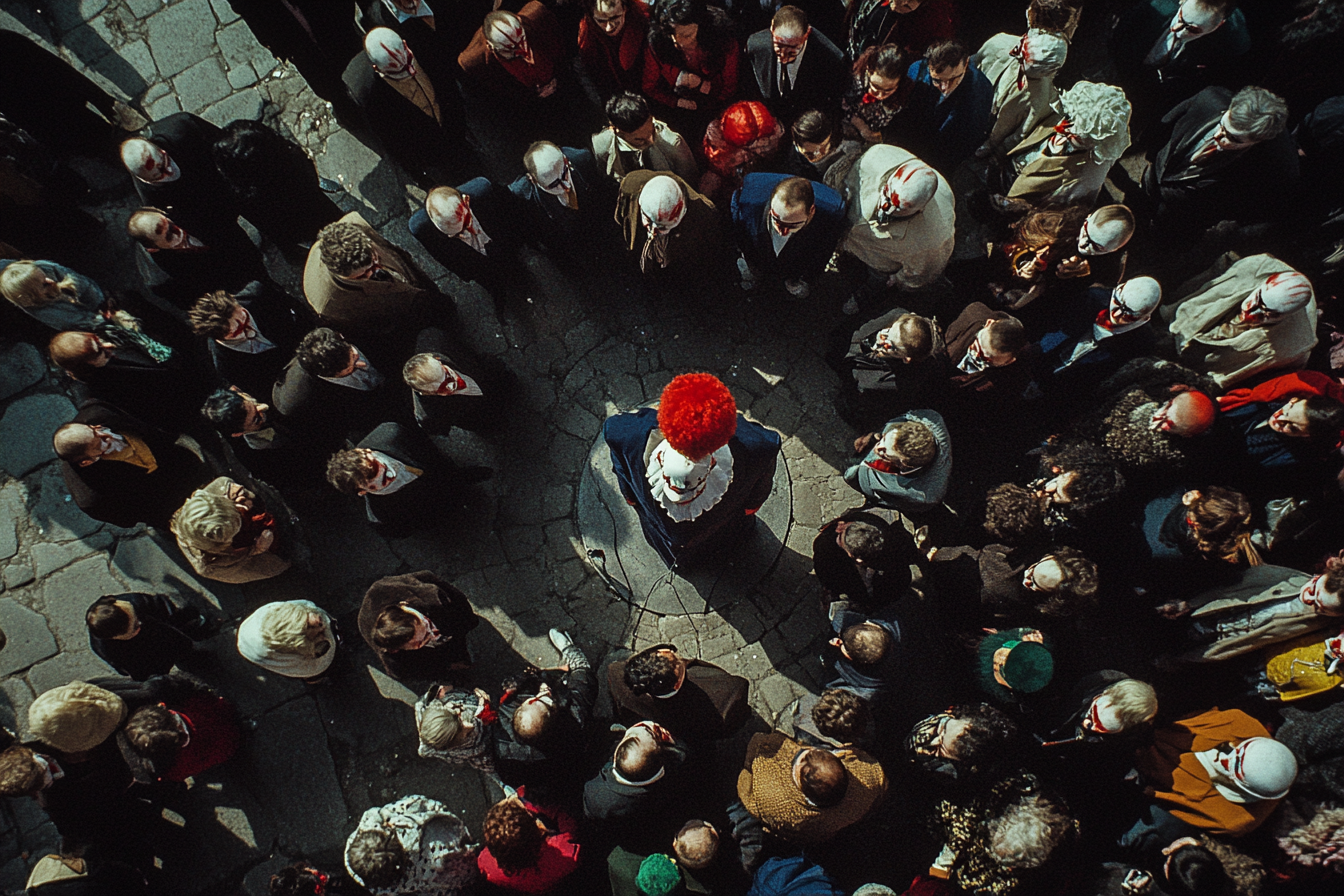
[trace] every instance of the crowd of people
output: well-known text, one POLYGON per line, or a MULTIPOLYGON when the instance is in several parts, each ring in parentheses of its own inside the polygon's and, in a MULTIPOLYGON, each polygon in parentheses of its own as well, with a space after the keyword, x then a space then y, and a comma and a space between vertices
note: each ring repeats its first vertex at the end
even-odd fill
MULTIPOLYGON (((549 631, 559 662, 494 683, 473 681, 470 597, 431 569, 380 578, 365 593, 356 628, 387 674, 424 690, 413 711, 421 756, 479 772, 502 797, 479 819, 418 793, 366 810, 345 844, 343 868, 304 858, 270 879, 273 896, 499 893, 728 894, 1238 896, 1332 892, 1344 882, 1344 342, 1335 299, 1344 251, 1344 2, 1246 0, 870 0, 712 5, 703 0, 231 2, 254 32, 426 197, 402 227, 427 255, 514 315, 527 251, 547 255, 562 274, 591 278, 614 258, 666 303, 696 293, 763 296, 771 314, 825 302, 836 331, 816 341, 838 375, 837 414, 862 434, 844 447, 856 507, 821 527, 811 557, 829 628, 815 691, 763 723, 751 720, 747 678, 663 644, 621 653, 604 671, 612 701, 598 703, 600 664, 565 631, 549 631), (495 179, 505 145, 515 179, 495 179)), ((123 166, 140 204, 125 217, 144 289, 105 291, 96 275, 0 242, 5 330, 44 349, 80 403, 51 439, 71 501, 95 521, 165 530, 200 577, 235 584, 303 574, 323 524, 291 510, 293 496, 328 487, 360 501, 369 525, 392 537, 441 524, 440 504, 496 473, 452 460, 437 439, 460 428, 499 438, 518 374, 469 342, 454 302, 389 233, 339 206, 340 185, 319 177, 304 150, 258 120, 216 126, 179 111, 100 151, 123 166), (272 276, 263 247, 301 272, 299 292, 272 276)), ((194 777, 232 758, 252 726, 210 681, 202 643, 229 621, 158 593, 85 595, 91 648, 119 674, 46 690, 27 709, 27 743, 0 729, 0 794, 38 801, 64 842, 32 871, 30 895, 161 893, 154 861, 172 839, 158 813, 194 777)), ((603 427, 622 494, 670 569, 728 562, 769 497, 781 440, 768 419, 748 422, 715 372, 677 375, 656 408, 612 416, 603 427)), ((236 651, 262 670, 316 687, 340 686, 342 639, 330 612, 309 599, 267 602, 237 623, 236 651)), ((79 213, 46 105, 6 98, 7 200, 79 213)), ((37 98, 80 95, 11 35, 37 98)), ((38 246, 62 217, 27 218, 38 246)))

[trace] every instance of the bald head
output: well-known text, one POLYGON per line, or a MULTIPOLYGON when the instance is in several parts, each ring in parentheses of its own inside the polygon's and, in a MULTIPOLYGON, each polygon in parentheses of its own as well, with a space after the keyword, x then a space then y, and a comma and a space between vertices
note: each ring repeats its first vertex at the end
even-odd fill
POLYGON ((136 137, 123 141, 120 150, 121 160, 126 169, 133 177, 147 184, 165 183, 177 180, 180 175, 180 171, 166 150, 144 138, 136 137))
POLYGON ((513 723, 514 732, 518 739, 525 744, 532 744, 541 738, 549 724, 552 717, 552 708, 539 700, 527 700, 515 712, 513 723))
POLYGON ((1208 395, 1197 391, 1186 391, 1179 394, 1172 399, 1168 413, 1171 424, 1167 431, 1176 436, 1183 437, 1193 437, 1206 432, 1213 424, 1216 414, 1216 405, 1208 395))
POLYGON ((700 820, 693 820, 686 823, 677 834, 673 846, 678 863, 684 867, 693 870, 703 869, 711 864, 717 853, 719 842, 719 835, 713 824, 700 820))
POLYGON ((57 429, 53 437, 53 448, 58 458, 74 465, 98 455, 99 440, 94 430, 86 424, 72 422, 63 425, 57 429))

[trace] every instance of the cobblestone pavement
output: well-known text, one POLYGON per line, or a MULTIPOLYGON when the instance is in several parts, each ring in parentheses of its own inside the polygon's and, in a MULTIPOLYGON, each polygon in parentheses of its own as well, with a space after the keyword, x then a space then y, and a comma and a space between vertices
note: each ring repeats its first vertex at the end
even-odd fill
MULTIPOLYGON (((839 284, 825 284, 805 303, 781 293, 745 294, 729 283, 721 293, 660 301, 647 295, 622 263, 595 280, 563 274, 544 256, 527 257, 528 293, 496 305, 477 287, 462 284, 418 252, 420 262, 455 299, 473 344, 517 369, 525 388, 508 434, 493 444, 454 434, 446 448, 467 462, 488 462, 501 472, 465 505, 449 510, 440 529, 404 538, 381 538, 368 528, 356 503, 332 491, 294 497, 314 543, 311 569, 243 587, 202 581, 190 572, 166 533, 106 526, 84 516, 69 501, 49 447, 50 433, 75 410, 60 377, 26 344, 0 347, 0 564, 0 624, 10 641, 0 655, 0 723, 20 728, 34 695, 69 680, 111 673, 90 651, 82 616, 91 600, 108 592, 163 589, 223 610, 235 623, 265 601, 311 596, 346 624, 339 679, 318 690, 262 673, 236 656, 231 625, 213 641, 219 666, 209 678, 260 724, 236 759, 197 780, 177 809, 192 862, 165 868, 173 893, 262 892, 270 871, 297 855, 333 862, 362 810, 408 793, 426 793, 459 808, 474 828, 494 795, 476 773, 416 757, 410 691, 376 671, 353 626, 353 613, 368 583, 380 576, 428 568, 462 587, 486 622, 471 636, 478 684, 490 688, 525 661, 555 661, 545 633, 553 626, 568 630, 595 660, 620 647, 666 642, 749 677, 757 731, 800 692, 817 689, 825 625, 810 567, 810 544, 817 526, 862 499, 838 478, 854 433, 833 414, 836 375, 821 361, 823 334, 837 319, 839 284), (578 479, 605 416, 654 400, 672 375, 706 369, 727 381, 744 412, 781 432, 792 483, 791 524, 782 556, 753 590, 695 617, 640 615, 608 589, 584 558, 575 515, 578 479)), ((184 109, 221 125, 238 118, 262 118, 306 147, 325 177, 340 180, 350 192, 341 199, 398 244, 416 249, 404 222, 423 197, 386 162, 339 126, 294 70, 262 48, 225 0, 55 0, 38 11, 22 0, 2 0, 0 27, 33 34, 150 120, 184 109)), ((61 261, 115 288, 136 286, 132 253, 121 223, 135 196, 111 150, 106 158, 74 162, 105 199, 85 209, 107 223, 105 236, 61 261)), ((20 892, 29 866, 54 845, 55 831, 30 800, 0 806, 0 888, 20 892)), ((297 273, 271 252, 275 276, 297 287, 297 273)))

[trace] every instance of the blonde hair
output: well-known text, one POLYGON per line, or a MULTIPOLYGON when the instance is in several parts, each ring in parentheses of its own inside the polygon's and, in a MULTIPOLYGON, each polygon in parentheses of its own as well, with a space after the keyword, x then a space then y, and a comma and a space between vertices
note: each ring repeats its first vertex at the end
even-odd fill
POLYGON ((1121 723, 1123 730, 1151 721, 1157 715, 1158 703, 1155 691, 1150 684, 1133 679, 1123 679, 1112 684, 1100 694, 1110 698, 1113 710, 1121 723))
POLYGON ((1058 844, 1073 833, 1076 824, 1062 808, 1039 794, 1032 794, 1005 808, 1004 812, 987 823, 988 850, 999 866, 1019 869, 1032 869, 1043 865, 1058 844))
POLYGON ((309 637, 309 616, 314 610, 298 602, 288 601, 269 604, 260 624, 260 636, 267 647, 279 653, 292 654, 314 659, 327 651, 319 649, 326 639, 322 638, 315 641, 309 637))
POLYGON ((407 385, 418 392, 432 391, 438 388, 442 380, 442 369, 437 366, 438 359, 435 354, 426 352, 415 355, 408 359, 403 368, 403 378, 407 385))
POLYGON ((26 308, 40 306, 59 301, 78 303, 78 287, 73 278, 68 275, 57 283, 58 297, 47 297, 40 288, 41 281, 46 278, 46 272, 33 260, 20 260, 7 265, 0 274, 0 294, 17 306, 26 308))
POLYGON ((445 749, 454 746, 465 730, 458 712, 441 702, 433 701, 424 707, 418 726, 418 733, 421 740, 425 745, 433 749, 445 749))
POLYGON ((226 496, 215 494, 205 489, 199 489, 191 495, 170 520, 170 531, 189 546, 204 553, 219 554, 229 552, 232 548, 232 540, 242 528, 242 520, 234 501, 226 496))

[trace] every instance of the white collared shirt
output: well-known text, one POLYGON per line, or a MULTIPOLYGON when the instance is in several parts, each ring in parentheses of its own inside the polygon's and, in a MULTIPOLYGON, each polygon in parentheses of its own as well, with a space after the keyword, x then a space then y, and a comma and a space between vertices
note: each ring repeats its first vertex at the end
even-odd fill
POLYGON ((365 485, 363 489, 371 494, 386 495, 394 493, 419 478, 419 474, 411 471, 404 463, 384 453, 375 450, 371 452, 379 462, 384 465, 386 480, 384 484, 375 489, 365 485))
POLYGON ((418 7, 414 12, 408 14, 399 9, 392 0, 383 0, 385 7, 397 17, 399 23, 403 23, 412 18, 428 17, 435 15, 425 0, 420 0, 418 7))
POLYGON ((796 81, 799 68, 801 61, 804 55, 809 41, 805 41, 794 60, 790 63, 780 67, 780 71, 779 78, 780 82, 779 86, 781 93, 786 84, 791 89, 796 87, 796 81))
POLYGON ((356 367, 349 375, 342 377, 334 377, 320 376, 319 378, 334 384, 362 391, 370 391, 379 387, 384 381, 383 376, 367 362, 361 352, 356 361, 364 361, 367 366, 363 368, 356 367))

